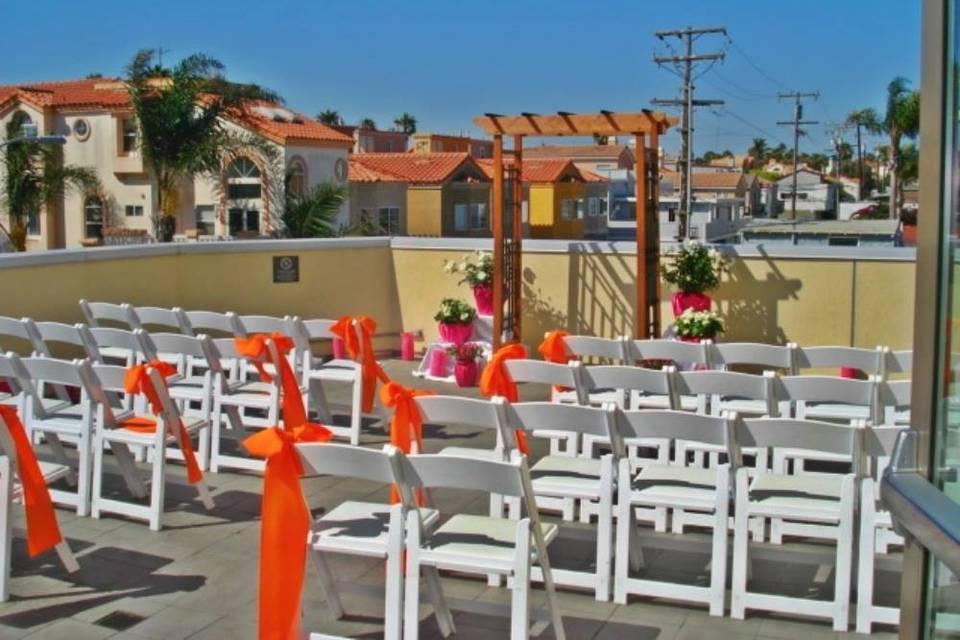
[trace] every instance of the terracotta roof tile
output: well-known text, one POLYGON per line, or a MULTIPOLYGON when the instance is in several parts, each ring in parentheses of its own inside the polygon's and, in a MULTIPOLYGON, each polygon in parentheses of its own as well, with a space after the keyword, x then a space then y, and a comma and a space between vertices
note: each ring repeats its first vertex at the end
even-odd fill
MULTIPOLYGON (((740 173, 723 172, 693 172, 693 185, 694 189, 736 189, 744 175, 740 173)), ((661 171, 661 179, 678 186, 680 181, 680 173, 672 171, 661 171)))
POLYGON ((531 158, 618 158, 625 150, 632 155, 632 151, 625 145, 542 145, 522 149, 524 156, 531 158))
POLYGON ((451 177, 453 173, 465 165, 477 166, 467 153, 441 153, 368 153, 354 154, 350 156, 350 180, 358 182, 405 182, 417 184, 433 184, 443 182, 451 177))

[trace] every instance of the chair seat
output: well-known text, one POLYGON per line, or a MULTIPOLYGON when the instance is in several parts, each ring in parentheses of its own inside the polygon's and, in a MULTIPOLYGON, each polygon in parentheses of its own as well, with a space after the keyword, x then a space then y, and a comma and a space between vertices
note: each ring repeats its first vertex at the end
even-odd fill
POLYGON ((742 415, 757 415, 762 416, 768 414, 768 409, 766 401, 743 398, 735 398, 734 397, 719 400, 719 410, 735 412, 742 415))
POLYGON ((561 456, 544 456, 529 469, 535 495, 548 495, 566 497, 579 497, 590 498, 599 497, 601 492, 601 460, 592 458, 561 456))
POLYGON ((806 403, 803 414, 806 419, 813 419, 866 420, 870 419, 870 409, 866 406, 837 403, 806 403))
POLYGON ((819 521, 834 521, 839 519, 842 513, 841 502, 842 485, 845 476, 834 474, 816 474, 786 475, 762 473, 754 477, 750 485, 750 513, 777 516, 813 517, 819 521))
MULTIPOLYGON (((154 437, 153 433, 134 431, 122 428, 103 429, 102 436, 104 440, 119 442, 136 445, 148 445, 152 444, 154 437)), ((181 416, 184 427, 188 434, 192 435, 207 425, 207 421, 203 418, 190 416, 181 416)), ((172 435, 168 435, 166 439, 167 444, 173 444, 177 443, 178 439, 172 435)))
POLYGON ((101 356, 110 359, 115 359, 126 360, 131 357, 132 351, 128 349, 117 347, 103 346, 105 347, 98 347, 98 350, 101 356))
MULTIPOLYGON (((390 504, 348 501, 342 503, 318 519, 314 524, 309 543, 315 550, 328 551, 340 549, 369 547, 380 555, 385 552, 389 536, 390 504)), ((425 526, 429 529, 434 526, 440 515, 435 509, 421 508, 420 512, 425 526)))
POLYGON ((203 400, 207 395, 203 378, 185 378, 172 383, 168 383, 168 392, 171 397, 176 399, 197 400, 203 400))
MULTIPOLYGON (((441 525, 425 543, 421 553, 421 561, 441 565, 446 564, 462 566, 466 564, 473 564, 483 569, 511 571, 514 565, 517 520, 476 515, 456 514, 441 525), (464 562, 465 557, 473 561, 464 562)), ((551 523, 540 524, 547 545, 555 538, 558 532, 558 527, 551 523)))
POLYGON ((319 359, 314 359, 310 369, 307 373, 307 377, 311 379, 328 380, 352 381, 359 378, 361 369, 359 364, 350 359, 334 359, 325 362, 319 359))
MULTIPOLYGON (((70 472, 70 468, 64 465, 52 462, 38 461, 41 473, 46 483, 49 484, 63 477, 67 476, 70 472)), ((22 498, 22 486, 20 482, 16 481, 13 486, 13 498, 16 500, 22 498)))
POLYGON ((631 503, 658 506, 681 506, 688 509, 711 510, 715 508, 716 502, 717 470, 689 466, 654 464, 649 464, 642 467, 632 482, 630 498, 631 503))
MULTIPOLYGON (((641 408, 670 409, 670 401, 668 396, 656 394, 633 394, 631 401, 634 409, 641 408)), ((682 396, 679 398, 680 404, 680 409, 686 411, 697 411, 699 407, 699 402, 697 396, 682 396)))
POLYGON ((29 419, 29 428, 43 431, 69 435, 77 435, 83 426, 83 405, 75 405, 67 402, 54 399, 43 399, 43 403, 46 414, 43 418, 33 418, 29 419))

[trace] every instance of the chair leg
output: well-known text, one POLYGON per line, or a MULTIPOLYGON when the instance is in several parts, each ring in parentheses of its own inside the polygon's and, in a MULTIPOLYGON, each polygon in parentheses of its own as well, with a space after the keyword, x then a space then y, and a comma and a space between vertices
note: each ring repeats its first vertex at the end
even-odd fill
MULTIPOLYGON (((146 496, 148 491, 138 470, 134 461, 134 456, 128 446, 123 443, 110 441, 108 445, 113 454, 129 492, 136 498, 142 498, 146 496)), ((102 450, 100 453, 100 458, 102 461, 102 450)), ((102 443, 99 447, 102 449, 102 443)), ((145 448, 140 447, 141 450, 145 448)))
POLYGON ((100 519, 100 504, 102 497, 103 464, 103 460, 105 453, 104 448, 104 444, 101 437, 99 429, 94 439, 93 479, 92 480, 91 517, 95 519, 100 519))
POLYGON ((430 566, 423 566, 422 572, 427 584, 428 594, 433 605, 436 618, 442 635, 447 637, 455 633, 455 625, 452 613, 447 604, 442 589, 439 573, 436 567, 430 566))
POLYGON ((853 481, 848 481, 845 485, 840 504, 846 503, 847 508, 845 509, 838 527, 837 548, 837 560, 835 572, 834 623, 832 628, 836 631, 847 631, 849 623, 849 617, 852 561, 854 541, 854 496, 853 481))
POLYGON ((614 490, 612 458, 605 455, 601 472, 601 488, 602 493, 598 505, 596 577, 595 597, 597 601, 606 602, 610 600, 611 556, 613 517, 612 495, 614 490))
POLYGON ((723 617, 725 606, 725 590, 727 571, 727 553, 729 509, 728 488, 725 483, 721 483, 718 492, 720 496, 717 502, 717 507, 714 519, 712 537, 711 578, 710 615, 719 617, 723 617))
POLYGON ((57 435, 53 433, 47 434, 40 432, 34 432, 47 441, 48 446, 57 462, 67 467, 69 470, 66 480, 70 486, 75 487, 78 481, 77 475, 62 443, 57 435))
POLYGON ((12 525, 10 514, 12 502, 12 471, 9 457, 0 456, 0 603, 9 600, 9 586, 11 565, 12 525))
POLYGON ((206 425, 197 431, 198 437, 197 460, 200 470, 206 472, 209 467, 210 434, 212 423, 208 414, 206 418, 206 425))
POLYGON ((871 488, 866 481, 861 489, 861 496, 858 567, 856 629, 857 633, 870 635, 872 627, 872 616, 874 581, 875 547, 876 531, 874 524, 875 516, 875 507, 872 486, 871 488))
POLYGON ((214 403, 214 407, 212 413, 211 423, 209 463, 210 472, 217 473, 219 469, 219 460, 221 433, 223 426, 223 417, 222 406, 218 397, 214 403))
POLYGON ((92 468, 91 470, 92 459, 91 434, 81 432, 77 446, 78 460, 77 505, 77 516, 86 516, 90 511, 92 468))
POLYGON ((325 600, 327 603, 331 616, 334 620, 338 620, 343 617, 345 612, 338 593, 334 577, 323 553, 314 549, 310 549, 310 555, 318 576, 318 580, 325 600))
POLYGON ((321 380, 311 379, 308 378, 304 386, 308 389, 309 403, 308 407, 312 405, 316 410, 318 420, 323 423, 331 423, 333 420, 333 416, 330 410, 322 384, 321 380))
POLYGON ((614 602, 618 604, 627 604, 627 583, 630 568, 633 564, 632 560, 635 554, 632 552, 631 535, 633 531, 633 508, 629 501, 629 491, 624 489, 624 482, 619 483, 615 541, 616 551, 614 558, 614 602))
POLYGON ((352 395, 350 425, 350 441, 353 446, 359 445, 362 420, 362 381, 358 378, 352 383, 352 395))
POLYGON ((414 512, 409 512, 407 521, 406 568, 404 591, 404 640, 417 640, 419 629, 419 583, 420 563, 419 559, 420 541, 420 525, 419 516, 414 512))
POLYGON ((403 566, 403 516, 399 507, 391 510, 388 546, 386 558, 384 613, 384 640, 401 640, 402 634, 403 566))
POLYGON ((531 562, 529 521, 525 521, 527 526, 517 526, 518 538, 516 544, 516 554, 513 577, 511 616, 511 640, 526 640, 528 636, 530 613, 529 595, 531 562))
MULTIPOLYGON (((490 518, 503 518, 506 505, 503 496, 498 494, 490 494, 490 518)), ((501 575, 498 573, 490 573, 487 577, 487 584, 491 587, 501 587, 501 575)))
POLYGON ((741 470, 737 472, 736 480, 737 488, 736 492, 733 559, 732 575, 731 618, 744 620, 746 610, 744 600, 746 595, 749 539, 748 533, 749 517, 749 497, 747 489, 747 479, 745 471, 741 470))
POLYGON ((161 528, 162 514, 164 509, 165 487, 165 452, 161 449, 153 449, 154 456, 150 492, 150 529, 158 532, 161 528))

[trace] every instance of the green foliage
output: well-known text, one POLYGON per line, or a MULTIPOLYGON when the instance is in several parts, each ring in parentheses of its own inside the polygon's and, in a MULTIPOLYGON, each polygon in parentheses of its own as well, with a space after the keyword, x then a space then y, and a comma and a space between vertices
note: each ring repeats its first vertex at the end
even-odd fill
POLYGON ((747 153, 756 159, 758 163, 763 163, 766 159, 770 151, 769 146, 764 138, 754 138, 751 145, 748 149, 747 153))
POLYGON ((712 311, 698 311, 688 308, 676 319, 676 331, 679 336, 689 338, 711 339, 725 330, 724 323, 718 314, 712 311))
POLYGON ((4 183, 0 201, 8 216, 8 227, 0 226, 0 231, 7 237, 14 251, 25 251, 29 219, 31 215, 38 215, 44 205, 67 189, 87 190, 95 188, 98 183, 95 171, 91 168, 61 164, 62 153, 59 147, 23 139, 23 118, 15 116, 7 123, 5 140, 18 140, 4 146, 0 158, 4 183))
POLYGON ((332 182, 322 182, 315 185, 306 193, 302 195, 292 194, 288 188, 282 220, 285 236, 293 238, 334 237, 340 233, 336 225, 337 215, 347 196, 347 188, 332 182))
POLYGON ((358 127, 362 130, 377 130, 377 127, 373 119, 366 117, 360 120, 358 127))
POLYGON ((716 288, 720 282, 720 276, 725 267, 725 261, 718 251, 711 249, 696 241, 687 241, 678 252, 670 257, 670 263, 661 266, 661 273, 665 281, 673 285, 683 293, 702 293, 716 288))
POLYGON ((331 109, 326 109, 317 114, 316 120, 327 125, 343 125, 343 120, 338 111, 331 109))
POLYGON ((472 322, 476 315, 476 311, 469 303, 462 299, 448 298, 444 298, 441 302, 439 310, 433 319, 438 322, 448 324, 463 324, 472 322))
POLYGON ((469 254, 465 255, 461 261, 445 261, 444 272, 462 274, 463 278, 458 284, 468 283, 471 287, 484 286, 492 286, 494 273, 493 264, 493 256, 490 252, 476 251, 475 259, 469 254))
POLYGON ((408 113, 404 112, 394 120, 394 124, 398 130, 411 135, 417 131, 417 121, 415 117, 408 113))

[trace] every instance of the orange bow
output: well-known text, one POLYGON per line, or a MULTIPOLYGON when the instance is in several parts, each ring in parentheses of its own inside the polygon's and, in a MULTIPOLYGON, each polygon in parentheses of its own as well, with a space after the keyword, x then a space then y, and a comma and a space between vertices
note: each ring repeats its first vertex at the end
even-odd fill
POLYGON ((22 487, 26 515, 28 555, 32 558, 52 548, 61 542, 62 538, 46 482, 27 434, 15 408, 7 405, 0 405, 0 415, 7 427, 16 450, 17 464, 17 471, 22 487))
POLYGON ((362 411, 368 413, 372 411, 376 382, 386 383, 390 380, 374 357, 372 345, 372 337, 376 330, 376 322, 367 316, 358 316, 354 319, 347 316, 343 316, 329 328, 331 332, 343 340, 347 352, 352 359, 361 364, 362 389, 362 411), (352 328, 352 324, 355 319, 360 336, 352 328))
POLYGON ((280 377, 282 396, 282 412, 285 428, 289 429, 303 425, 308 421, 300 392, 300 388, 290 363, 285 356, 294 346, 292 339, 280 333, 271 334, 255 334, 245 338, 236 338, 235 343, 238 353, 251 361, 264 382, 271 382, 273 378, 265 369, 264 364, 271 363, 280 377), (273 361, 267 346, 267 341, 274 341, 278 361, 273 361))
MULTIPOLYGON (((147 399, 151 410, 155 415, 159 415, 164 411, 159 398, 159 392, 154 386, 149 374, 150 370, 156 370, 163 380, 177 372, 176 368, 169 363, 157 360, 153 360, 129 368, 126 373, 124 383, 125 391, 130 394, 143 394, 147 399)), ((191 439, 184 426, 182 420, 178 419, 178 437, 186 466, 188 479, 191 484, 196 484, 202 481, 203 475, 195 456, 191 439)), ((157 422, 149 417, 135 416, 119 422, 120 426, 130 431, 141 433, 154 433, 157 427, 157 422)))
POLYGON ((560 330, 554 330, 547 333, 543 341, 538 347, 538 351, 547 362, 564 364, 570 360, 565 343, 565 339, 570 333, 560 330))
MULTIPOLYGON (((501 396, 512 402, 518 402, 518 393, 517 386, 510 376, 505 366, 505 361, 513 359, 524 359, 527 355, 526 348, 520 343, 511 343, 502 347, 493 355, 482 373, 480 383, 480 391, 486 397, 501 396)), ((527 455, 529 454, 529 449, 526 434, 521 428, 515 431, 518 450, 527 455)))
POLYGON ((294 428, 287 425, 285 429, 275 427, 261 431, 245 439, 243 445, 251 455, 266 459, 262 504, 259 585, 259 639, 264 640, 294 640, 298 638, 301 600, 305 569, 306 542, 310 530, 311 516, 298 478, 304 473, 295 446, 299 442, 325 442, 331 439, 332 433, 321 425, 306 423, 294 428))
MULTIPOLYGON (((416 453, 422 452, 422 417, 415 401, 415 397, 434 395, 433 392, 408 388, 394 382, 388 382, 381 388, 380 397, 384 406, 394 409, 390 427, 390 439, 391 443, 406 454, 412 453, 416 443, 416 453)), ((401 501, 398 489, 394 484, 391 491, 391 501, 395 504, 401 501)), ((422 496, 418 491, 418 500, 422 505, 422 496)))

